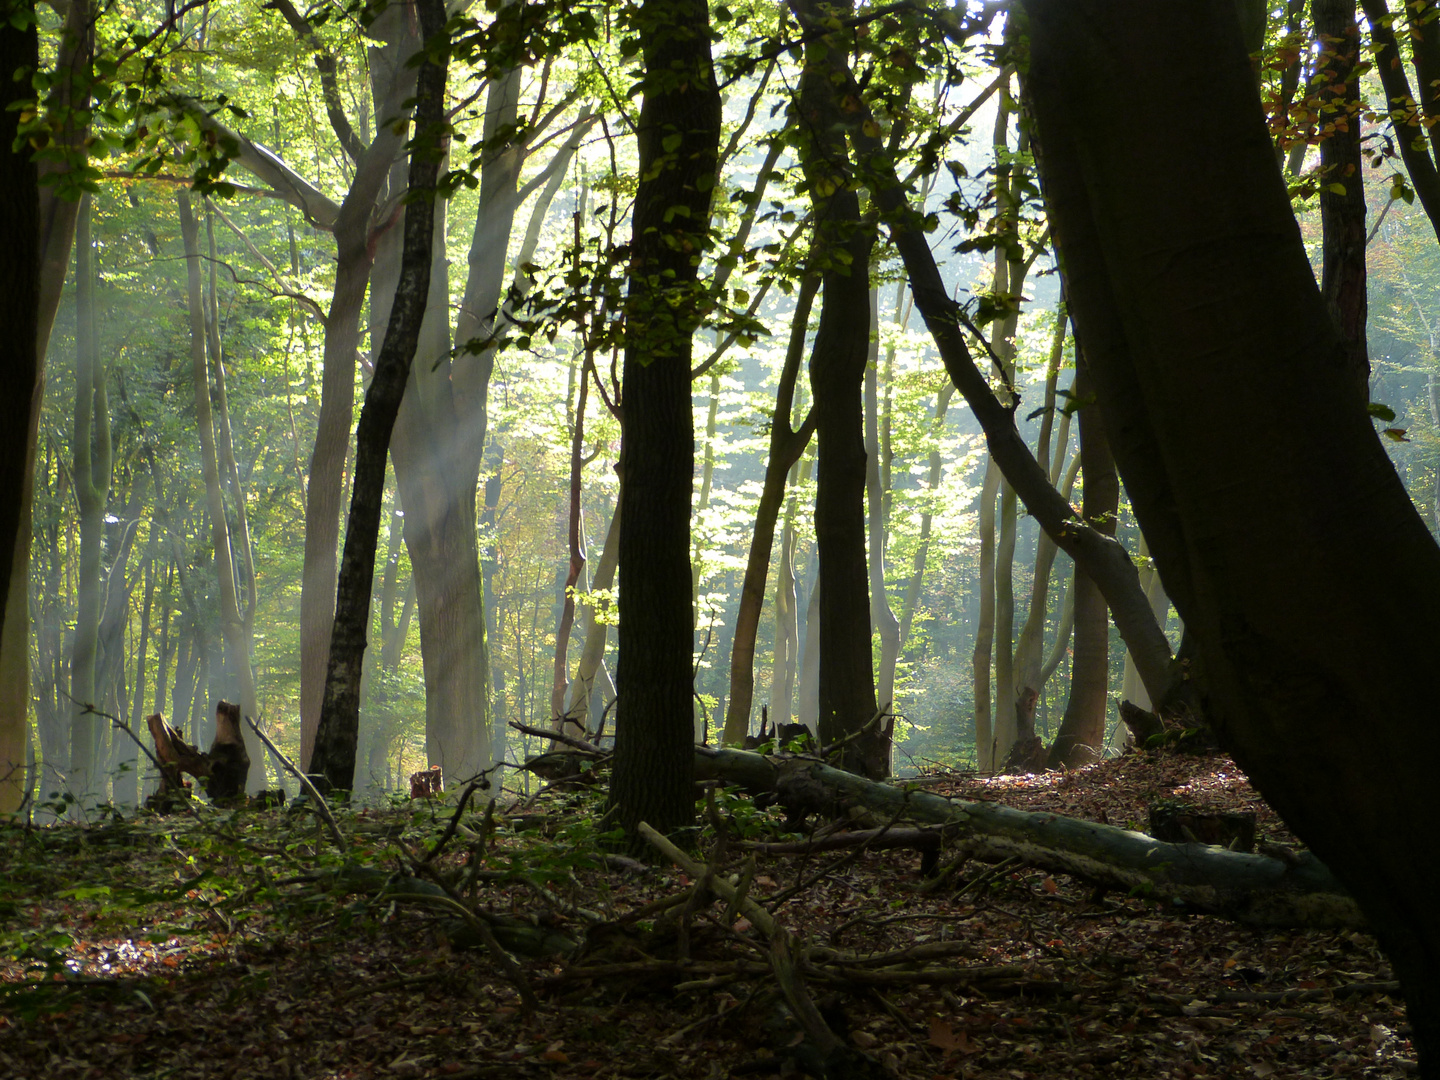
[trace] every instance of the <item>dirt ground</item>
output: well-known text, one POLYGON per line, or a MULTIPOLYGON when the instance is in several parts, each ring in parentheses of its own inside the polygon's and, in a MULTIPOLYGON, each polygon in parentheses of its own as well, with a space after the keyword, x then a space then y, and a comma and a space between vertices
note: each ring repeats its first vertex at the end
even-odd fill
MULTIPOLYGON (((750 919, 697 892, 677 868, 601 856, 593 793, 554 793, 515 818, 468 813, 432 864, 457 881, 456 901, 361 890, 341 868, 368 867, 373 881, 415 862, 444 837, 455 805, 419 802, 340 816, 344 855, 312 814, 213 811, 0 833, 0 1078, 113 1078, 692 1078, 799 1076, 816 1065, 769 968, 770 949, 750 919), (567 958, 467 948, 463 905, 582 945, 567 958), (644 907, 676 895, 690 898, 661 912, 644 907)), ((806 987, 829 1025, 880 1074, 903 1078, 1153 1077, 1400 1077, 1416 1071, 1403 1007, 1386 960, 1366 933, 1262 930, 1173 910, 1017 865, 969 863, 937 878, 921 876, 919 852, 905 849, 757 857, 749 891, 802 946, 806 987), (827 960, 845 953, 844 972, 827 960)), ((929 791, 1142 828, 1152 802, 1172 798, 1200 808, 1255 811, 1261 840, 1295 843, 1229 759, 1156 752, 1127 755, 1075 773, 990 779, 935 773, 922 779, 929 791)), ((726 874, 740 874, 749 841, 777 840, 778 817, 724 795, 726 874)))

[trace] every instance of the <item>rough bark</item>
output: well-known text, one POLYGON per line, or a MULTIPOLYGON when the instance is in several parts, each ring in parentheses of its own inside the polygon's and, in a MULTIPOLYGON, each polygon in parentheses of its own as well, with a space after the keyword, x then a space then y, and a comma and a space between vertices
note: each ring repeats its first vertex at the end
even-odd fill
MULTIPOLYGON (((772 422, 764 482, 759 502, 736 617, 730 669, 730 692, 722 738, 724 745, 739 745, 748 733, 754 695, 754 652, 777 521, 783 504, 787 475, 802 455, 814 430, 810 415, 796 430, 792 425, 794 393, 804 349, 813 302, 820 285, 818 274, 805 275, 798 289, 789 342, 778 385, 772 422)), ((788 699, 783 714, 777 713, 777 722, 790 722, 788 699)))
POLYGON ((872 777, 884 776, 889 770, 889 741, 882 729, 865 727, 876 713, 864 516, 866 463, 863 429, 863 384, 870 335, 869 260, 876 236, 872 225, 862 223, 844 131, 848 118, 840 109, 835 87, 849 48, 844 33, 822 33, 824 13, 814 0, 802 0, 794 5, 808 38, 797 106, 799 154, 810 191, 815 225, 812 258, 822 277, 821 311, 809 363, 817 439, 817 488, 814 512, 820 588, 818 737, 825 745, 854 734, 842 757, 845 767, 872 777))
POLYGON ((641 820, 665 833, 691 823, 692 672, 689 523, 694 465, 690 383, 692 337, 701 317, 702 292, 696 281, 698 259, 704 247, 719 148, 721 103, 710 50, 708 7, 700 0, 643 0, 633 22, 644 62, 643 97, 637 131, 639 183, 634 204, 624 350, 619 561, 619 607, 616 748, 608 812, 635 842, 641 820))
POLYGON ((1176 8, 1070 0, 1027 0, 1032 42, 1031 81, 1046 198, 1069 275, 1076 328, 1089 360, 1120 472, 1167 589, 1197 648, 1192 673, 1216 732, 1268 801, 1356 896, 1394 965, 1406 995, 1423 1076, 1440 1074, 1440 919, 1432 899, 1440 885, 1440 838, 1415 825, 1440 818, 1440 793, 1428 772, 1440 749, 1433 694, 1422 677, 1440 648, 1440 553, 1356 398, 1347 352, 1317 287, 1264 126, 1261 108, 1229 3, 1219 0, 1176 8))
MULTIPOLYGON (((1398 148, 1415 192, 1434 230, 1440 238, 1440 171, 1433 156, 1433 143, 1427 143, 1426 128, 1430 127, 1430 139, 1436 138, 1433 126, 1425 122, 1428 114, 1417 114, 1417 105, 1399 49, 1387 0, 1360 0, 1371 29, 1372 40, 1375 50, 1375 72, 1383 87, 1398 148)), ((1426 95, 1428 105, 1433 108, 1433 95, 1426 95)), ((1440 34, 1431 23, 1431 32, 1440 34)))
MULTIPOLYGON (((10 132, 10 142, 0 143, 0 152, 15 171, 5 178, 6 212, 15 214, 15 230, 5 229, 3 236, 16 238, 13 258, 6 259, 15 289, 6 293, 7 303, 13 304, 15 335, 7 335, 7 343, 27 340, 30 316, 20 310, 27 302, 34 310, 34 360, 14 370, 18 377, 5 397, 17 411, 28 405, 28 423, 19 429, 4 423, 5 439, 25 433, 25 459, 20 468, 19 514, 13 548, 6 545, 0 558, 9 558, 9 577, 0 629, 0 732, 17 733, 28 727, 30 699, 29 647, 30 628, 28 587, 32 522, 32 497, 41 406, 44 394, 44 358, 68 270, 78 207, 77 193, 67 175, 81 156, 89 128, 89 91, 94 45, 92 6, 87 0, 77 0, 68 6, 57 47, 54 75, 44 106, 54 141, 43 161, 34 164, 27 154, 12 153, 18 111, 7 109, 0 130, 10 132), (26 256, 30 235, 20 220, 31 205, 32 167, 38 177, 38 245, 34 264, 26 256), (33 293, 25 283, 30 273, 38 274, 33 293)), ((34 31, 6 24, 7 73, 36 66, 34 31)), ((9 80, 6 93, 29 97, 30 82, 9 80)), ((14 793, 0 781, 0 810, 14 793)), ((19 735, 0 735, 0 750, 19 735)))
MULTIPOLYGON (((1073 631, 1074 639, 1069 699, 1048 761, 1052 767, 1078 768, 1099 758, 1104 741, 1109 700, 1109 614, 1103 595, 1092 580, 1078 568, 1072 590, 1074 601, 1073 631)), ((1099 407, 1094 404, 1084 404, 1078 413, 1081 471, 1083 480, 1082 515, 1091 527, 1110 536, 1116 531, 1119 499, 1119 483, 1099 407)), ((1083 403, 1090 395, 1090 379, 1083 354, 1077 356, 1076 392, 1083 403)))
MULTIPOLYGON (((401 273, 387 329, 357 427, 355 474, 338 587, 323 706, 310 771, 324 774, 335 789, 349 790, 353 787, 359 718, 360 686, 389 441, 413 360, 429 293, 436 185, 443 148, 441 144, 447 64, 445 52, 430 51, 419 65, 416 90, 415 134, 411 156, 401 273)), ((444 31, 445 15, 442 0, 416 0, 421 29, 427 41, 444 31)))

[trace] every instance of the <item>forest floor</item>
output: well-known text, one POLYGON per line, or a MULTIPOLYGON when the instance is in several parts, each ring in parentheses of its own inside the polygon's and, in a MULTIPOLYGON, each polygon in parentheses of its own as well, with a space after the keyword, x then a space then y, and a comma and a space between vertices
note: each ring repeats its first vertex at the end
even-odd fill
MULTIPOLYGON (((657 913, 644 905, 696 891, 677 868, 597 857, 596 795, 584 792, 541 799, 524 819, 499 817, 492 832, 474 812, 431 865, 456 871, 476 851, 474 886, 456 895, 483 913, 527 917, 542 931, 585 941, 572 957, 521 957, 508 973, 491 951, 465 948, 454 903, 350 891, 340 865, 409 870, 442 838, 454 804, 418 802, 340 815, 345 857, 312 814, 212 812, 34 829, 0 827, 0 1076, 18 1080, 111 1078, 684 1078, 799 1076, 810 1058, 767 964, 770 950, 750 922, 703 898, 657 913)), ((894 1078, 1167 1077, 1400 1077, 1416 1071, 1402 1001, 1372 937, 1355 932, 1257 930, 1213 917, 1189 915, 1019 866, 970 863, 939 879, 921 876, 919 853, 905 849, 759 857, 750 891, 809 952, 808 988, 830 1026, 894 1078), (840 978, 824 972, 825 949, 876 954, 872 976, 840 978)), ((1075 773, 989 779, 942 773, 922 778, 928 791, 1141 828, 1151 802, 1170 797, 1204 808, 1255 811, 1262 839, 1295 842, 1229 759, 1158 751, 1130 754, 1075 773)), ((738 872, 749 840, 778 840, 778 819, 728 794, 715 802, 729 821, 728 868, 738 872)))

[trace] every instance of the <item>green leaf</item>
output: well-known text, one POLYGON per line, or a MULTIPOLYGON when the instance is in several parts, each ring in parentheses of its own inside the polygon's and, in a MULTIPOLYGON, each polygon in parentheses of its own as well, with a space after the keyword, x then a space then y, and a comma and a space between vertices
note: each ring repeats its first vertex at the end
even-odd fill
POLYGON ((1394 421, 1396 417, 1396 413, 1388 406, 1379 402, 1369 402, 1367 405, 1367 410, 1370 416, 1381 420, 1388 423, 1394 421))

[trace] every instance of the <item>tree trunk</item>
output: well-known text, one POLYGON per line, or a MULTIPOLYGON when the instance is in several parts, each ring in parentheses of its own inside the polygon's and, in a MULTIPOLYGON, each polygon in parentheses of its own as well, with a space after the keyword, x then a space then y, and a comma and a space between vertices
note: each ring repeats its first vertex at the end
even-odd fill
MULTIPOLYGON (((34 394, 39 372, 38 308, 40 299, 40 198, 37 169, 27 148, 18 154, 13 151, 19 117, 18 104, 29 96, 29 84, 9 79, 0 90, 0 190, 6 193, 0 204, 0 235, 7 237, 7 254, 0 272, 0 319, 6 327, 0 354, 0 370, 9 389, 0 399, 0 606, 0 626, 10 626, 10 610, 27 608, 28 568, 29 492, 33 467, 34 394)), ((26 669, 10 670, 0 642, 0 686, 8 686, 13 678, 19 689, 0 697, 0 816, 17 810, 24 798, 25 753, 28 728, 28 681, 26 669)), ((34 70, 39 61, 36 24, 15 27, 7 20, 0 28, 0 71, 34 70)), ((28 661, 28 647, 16 651, 22 663, 28 661)), ((19 624, 28 632, 28 620, 22 616, 19 624)))
MULTIPOLYGON (((389 226, 373 221, 380 193, 405 139, 404 124, 384 123, 356 166, 355 178, 333 221, 336 250, 336 276, 325 328, 320 410, 306 488, 305 541, 301 601, 301 764, 308 770, 323 697, 336 595, 336 558, 345 466, 353 418, 356 359, 361 333, 361 319, 373 258, 374 230, 383 233, 389 226)), ((413 92, 415 72, 394 56, 388 66, 383 61, 386 50, 374 49, 371 57, 378 115, 395 116, 413 92)), ((397 4, 380 17, 372 33, 394 33, 394 23, 403 21, 403 9, 397 4)), ((392 44, 387 52, 396 53, 400 46, 392 44)))
MULTIPOLYGON (((1051 767, 1077 768, 1099 759, 1104 740, 1109 700, 1109 613, 1100 589, 1078 568, 1072 590, 1074 598, 1074 646, 1068 702, 1048 761, 1051 767)), ((1095 404, 1082 405, 1078 413, 1082 488, 1082 516, 1093 529, 1111 536, 1116 532, 1119 498, 1119 485, 1101 413, 1095 404)), ((1082 403, 1092 394, 1085 358, 1082 352, 1077 357, 1076 394, 1082 403)))
MULTIPOLYGON (((1320 144, 1321 172, 1319 197, 1322 228, 1322 295, 1346 345, 1347 359, 1356 387, 1357 404, 1368 404, 1370 367, 1366 334, 1367 308, 1366 281, 1366 209, 1361 154, 1360 37, 1355 17, 1355 0, 1311 0, 1311 10, 1322 53, 1316 60, 1319 104, 1319 124, 1326 133, 1320 144)), ((1422 31, 1425 36, 1434 32, 1433 22, 1422 31)))
POLYGON ((991 698, 995 613, 995 536, 996 496, 1002 474, 991 455, 987 455, 977 517, 979 540, 977 581, 978 611, 974 645, 972 651, 972 680, 977 769, 983 774, 995 772, 1003 757, 998 751, 998 741, 991 698))
MULTIPOLYGON (((189 192, 182 189, 177 198, 182 236, 187 260, 193 390, 201 453, 202 474, 213 537, 213 556, 219 595, 221 637, 234 659, 237 671, 241 702, 258 712, 255 685, 244 621, 239 609, 234 555, 220 478, 207 358, 207 321, 202 291, 199 243, 199 225, 193 213, 189 192)), ((244 743, 243 724, 239 736, 244 743)))
MULTIPOLYGON (((793 490, 786 506, 786 515, 782 530, 781 549, 776 587, 774 643, 769 708, 775 723, 791 723, 794 706, 797 671, 800 660, 799 614, 795 557, 797 537, 795 525, 798 499, 793 490)), ((792 488, 808 479, 811 458, 792 466, 791 474, 792 488)))
MULTIPOLYGON (((890 604, 885 581, 885 550, 888 528, 887 506, 889 499, 888 468, 882 468, 882 451, 879 382, 879 334, 878 289, 870 289, 871 329, 872 333, 864 384, 864 418, 867 461, 866 490, 871 616, 880 638, 879 665, 876 689, 878 703, 893 712, 895 671, 900 648, 899 623, 890 604)), ((886 394, 891 390, 887 376, 886 394)), ((884 776, 889 774, 888 759, 884 776)))
MULTIPOLYGON (((582 650, 571 685, 566 715, 574 725, 583 731, 589 731, 589 712, 598 677, 604 682, 610 681, 604 673, 603 660, 609 627, 606 621, 597 617, 593 606, 586 604, 580 616, 583 638, 582 650)), ((619 510, 617 505, 606 531, 606 538, 589 587, 592 594, 613 588, 618 556, 619 526, 619 510)))
POLYGON ((78 601, 70 671, 70 791, 84 803, 104 798, 101 718, 83 710, 102 707, 96 693, 99 632, 103 605, 101 576, 104 518, 110 489, 112 460, 105 368, 99 359, 96 335, 94 251, 91 236, 91 196, 82 196, 76 241, 76 347, 71 479, 79 511, 80 549, 77 588, 78 601))
POLYGON ((869 171, 877 203, 886 214, 891 238, 903 260, 915 301, 950 376, 970 404, 985 433, 989 451, 1037 523, 1100 584, 1122 637, 1132 650, 1145 683, 1162 700, 1179 681, 1167 640, 1154 619, 1139 584, 1137 571, 1123 547, 1114 540, 1086 527, 1049 481, 1049 476, 1020 437, 1014 421, 1015 402, 1001 402, 971 355, 962 330, 963 313, 951 296, 923 231, 917 228, 893 163, 878 135, 869 133, 874 121, 865 107, 852 75, 842 73, 847 99, 860 105, 850 136, 869 171))
POLYGON ((834 78, 843 70, 849 47, 842 33, 820 35, 823 15, 814 0, 806 0, 795 7, 809 36, 797 105, 800 128, 799 153, 811 194, 816 226, 812 258, 822 274, 822 304, 810 361, 810 375, 818 444, 815 519, 820 591, 818 736, 824 745, 866 731, 845 746, 844 767, 876 779, 889 771, 889 742, 882 728, 865 728, 876 712, 865 535, 866 458, 863 431, 863 384, 870 334, 869 261, 875 238, 874 228, 862 223, 843 129, 846 122, 837 102, 834 78))
MULTIPOLYGON (((551 723, 563 731, 567 717, 565 699, 567 690, 569 641, 574 624, 576 611, 575 592, 580 586, 586 562, 583 531, 584 527, 581 501, 584 460, 584 428, 590 376, 589 357, 581 355, 575 358, 579 380, 572 420, 567 516, 567 551, 568 557, 561 616, 556 633, 551 695, 551 723)), ((582 735, 585 728, 581 727, 568 733, 582 735)))
MULTIPOLYGON (((414 131, 404 230, 404 255, 388 326, 357 427, 355 475, 336 599, 336 616, 331 640, 323 706, 310 771, 323 773, 335 788, 348 791, 353 787, 359 722, 360 687, 389 442, 415 354, 430 287, 432 242, 439 165, 444 155, 444 101, 449 47, 442 53, 427 52, 418 69, 414 131)), ((445 14, 442 0, 415 0, 423 39, 428 42, 444 31, 445 14)))
MULTIPOLYGON (((730 672, 730 693, 722 739, 724 745, 739 745, 749 732, 754 693, 754 655, 776 525, 784 499, 787 475, 804 452, 812 431, 808 416, 798 431, 792 427, 794 392, 803 355, 813 301, 821 283, 818 275, 808 273, 801 281, 792 318, 790 338, 776 396, 764 482, 758 506, 735 623, 730 672)), ((790 722, 788 695, 784 710, 776 713, 776 723, 790 722)), ((793 606, 793 565, 788 568, 793 606)))
POLYGON ((710 50, 708 7, 700 0, 644 0, 634 18, 644 62, 643 98, 637 135, 639 181, 633 213, 632 261, 625 307, 627 324, 623 366, 621 529, 619 544, 619 650, 616 746, 608 812, 637 844, 636 826, 643 820, 664 833, 689 824, 694 819, 691 780, 693 627, 690 588, 689 524, 694 466, 690 378, 693 333, 700 321, 696 255, 704 246, 719 149, 721 102, 710 50))
POLYGON ((1252 74, 1228 0, 1170 8, 1077 0, 1028 0, 1032 47, 1031 83, 1046 196, 1072 291, 1072 307, 1122 477, 1167 589, 1197 647, 1192 673, 1220 737, 1268 801, 1360 900, 1401 981, 1424 1077, 1440 1076, 1440 919, 1432 900, 1440 886, 1440 840, 1422 825, 1440 818, 1440 796, 1429 770, 1440 754, 1440 726, 1426 672, 1440 651, 1440 553, 1355 396, 1354 369, 1314 278, 1266 132, 1252 74))
MULTIPOLYGON (((1045 682, 1041 679, 1043 638, 1048 612, 1050 579, 1058 548, 1044 531, 1037 536, 1028 614, 1017 641, 1014 655, 1012 697, 1016 704, 1018 718, 1027 735, 1033 736, 1036 704, 1043 693, 1045 682)), ((1063 360, 1065 336, 1068 319, 1065 313, 1063 286, 1048 366, 1041 429, 1037 443, 1036 458, 1042 463, 1050 460, 1049 481, 1058 489, 1068 443, 1071 414, 1065 411, 1058 433, 1054 432, 1059 370, 1063 360)), ((1063 493, 1068 502, 1069 491, 1063 493)))

